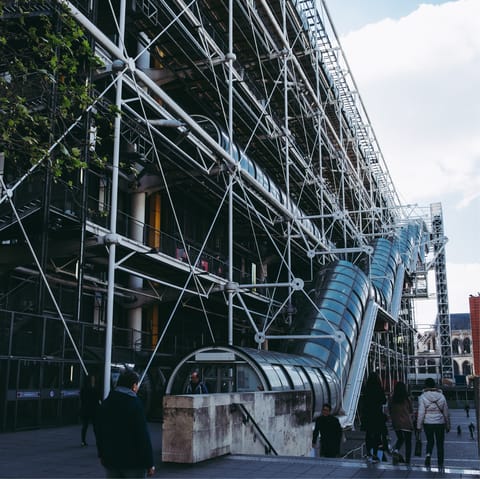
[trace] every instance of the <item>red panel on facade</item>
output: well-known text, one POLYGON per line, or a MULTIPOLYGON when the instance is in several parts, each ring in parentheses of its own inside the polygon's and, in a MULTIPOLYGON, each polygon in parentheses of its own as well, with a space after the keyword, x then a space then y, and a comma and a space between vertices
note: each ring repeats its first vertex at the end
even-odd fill
POLYGON ((474 369, 475 373, 480 370, 480 296, 470 296, 469 300, 470 314, 472 333, 472 341, 474 364, 474 369))

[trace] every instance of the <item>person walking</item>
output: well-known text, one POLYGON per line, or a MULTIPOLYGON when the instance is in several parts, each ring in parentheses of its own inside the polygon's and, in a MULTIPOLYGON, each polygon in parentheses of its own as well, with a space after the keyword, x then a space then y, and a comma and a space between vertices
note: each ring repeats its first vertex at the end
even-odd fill
POLYGON ((466 403, 464 407, 464 409, 466 413, 466 417, 469 418, 469 414, 470 408, 468 403, 466 403))
POLYGON ((186 389, 186 394, 207 394, 208 390, 206 386, 200 379, 199 373, 197 371, 193 371, 191 374, 190 381, 186 389))
POLYGON ((392 461, 394 465, 400 462, 410 463, 412 448, 412 435, 414 428, 412 416, 413 414, 413 407, 408 394, 407 388, 404 382, 399 381, 395 385, 392 397, 389 406, 389 410, 393 428, 397 438, 394 448, 392 457, 392 461), (405 461, 402 460, 400 449, 405 443, 405 461))
POLYGON ((342 435, 342 428, 337 417, 331 415, 331 406, 328 402, 322 405, 322 413, 315 421, 315 425, 312 440, 312 447, 315 447, 319 434, 320 436, 320 456, 327 457, 338 457, 340 454, 340 446, 342 435))
POLYGON ((92 426, 95 437, 96 437, 96 418, 99 407, 101 403, 101 394, 99 389, 96 384, 96 379, 94 375, 89 375, 80 391, 80 406, 81 430, 81 446, 83 447, 87 446, 86 437, 89 424, 93 425, 92 426))
POLYGON ((97 423, 97 449, 100 460, 106 471, 106 478, 143 478, 154 475, 155 470, 152 445, 141 399, 137 396, 139 377, 136 372, 128 369, 120 375, 116 387, 102 404, 99 411, 97 423))
POLYGON ((365 439, 368 460, 372 462, 380 462, 379 450, 383 450, 383 446, 382 435, 385 429, 385 416, 383 410, 383 406, 386 402, 386 398, 379 375, 375 372, 372 372, 367 379, 365 390, 362 422, 366 432, 365 439))
POLYGON ((427 378, 425 381, 425 387, 418 400, 418 410, 417 429, 424 429, 427 441, 425 463, 425 467, 430 467, 433 448, 436 442, 438 465, 439 469, 444 467, 444 447, 445 431, 448 433, 450 429, 450 423, 449 412, 447 402, 441 390, 435 387, 435 382, 433 378, 427 378))
POLYGON ((469 426, 468 427, 470 434, 471 439, 474 439, 474 433, 475 427, 473 423, 474 422, 470 422, 469 426))

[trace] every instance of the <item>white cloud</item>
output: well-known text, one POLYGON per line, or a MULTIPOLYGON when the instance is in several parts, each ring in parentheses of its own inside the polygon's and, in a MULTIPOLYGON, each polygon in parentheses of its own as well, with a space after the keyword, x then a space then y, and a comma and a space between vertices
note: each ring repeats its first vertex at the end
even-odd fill
MULTIPOLYGON (((469 295, 477 295, 480 291, 480 263, 465 264, 455 263, 446 263, 447 274, 449 306, 449 310, 450 314, 457 313, 469 313, 469 295)), ((435 322, 437 311, 437 300, 435 294, 435 276, 432 270, 428 277, 428 286, 430 299, 417 300, 415 309, 416 323, 418 329, 422 330, 427 329, 435 322)))
MULTIPOLYGON (((480 92, 480 0, 458 0, 437 5, 423 5, 408 15, 394 20, 389 18, 366 26, 345 36, 341 42, 396 188, 403 203, 418 203, 421 207, 438 201, 443 204, 445 230, 449 239, 446 247, 449 308, 451 313, 469 312, 468 296, 480 292, 480 250, 476 241, 480 234, 480 92)), ((436 314, 436 299, 416 301, 416 319, 418 327, 435 322, 436 314)), ((429 281, 431 292, 435 291, 435 280, 432 276, 429 281)))
POLYGON ((406 202, 438 200, 438 192, 459 194, 457 207, 464 207, 480 195, 480 103, 477 99, 480 78, 480 0, 459 0, 439 5, 421 5, 416 11, 398 20, 386 19, 349 34, 340 40, 370 117, 390 172, 399 193, 406 202))
POLYGON ((462 313, 469 312, 469 295, 476 295, 480 290, 480 264, 476 263, 469 264, 447 263, 447 270, 448 291, 449 299, 449 307, 450 313, 462 313))

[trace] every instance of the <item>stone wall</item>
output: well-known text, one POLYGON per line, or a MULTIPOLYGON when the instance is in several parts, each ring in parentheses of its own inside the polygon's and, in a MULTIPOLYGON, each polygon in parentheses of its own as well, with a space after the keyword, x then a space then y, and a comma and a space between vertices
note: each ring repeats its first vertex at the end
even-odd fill
POLYGON ((194 463, 227 454, 266 454, 269 450, 269 446, 253 423, 257 424, 274 449, 279 455, 300 456, 307 456, 311 448, 312 427, 311 408, 311 391, 290 391, 288 392, 266 392, 171 396, 164 396, 164 414, 162 448, 162 458, 163 462, 194 463), (248 419, 240 404, 249 412, 254 421, 248 419))

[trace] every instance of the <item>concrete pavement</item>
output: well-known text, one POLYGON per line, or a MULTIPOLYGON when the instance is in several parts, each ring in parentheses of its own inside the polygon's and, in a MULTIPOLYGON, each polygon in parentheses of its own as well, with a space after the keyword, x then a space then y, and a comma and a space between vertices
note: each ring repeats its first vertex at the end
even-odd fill
MULTIPOLYGON (((150 427, 157 463, 156 477, 181 478, 189 479, 202 478, 247 478, 251 479, 276 478, 332 478, 430 478, 437 477, 460 478, 480 477, 480 465, 477 441, 477 431, 472 441, 468 429, 469 421, 475 422, 475 411, 471 411, 469 420, 463 410, 451 410, 452 430, 446 437, 445 471, 439 473, 436 467, 436 454, 434 450, 430 471, 423 467, 423 458, 413 457, 411 467, 403 465, 394 466, 390 463, 368 464, 363 460, 332 459, 303 457, 253 456, 230 455, 193 465, 161 463, 161 423, 151 423, 150 427), (456 431, 459 424, 463 433, 458 436, 456 431)), ((80 447, 80 425, 64 427, 0 434, 0 478, 97 478, 104 477, 104 471, 97 458, 92 429, 88 431, 87 440, 92 445, 80 447)), ((422 438, 425 447, 425 437, 422 438)), ((393 432, 390 439, 394 439, 393 432)))

